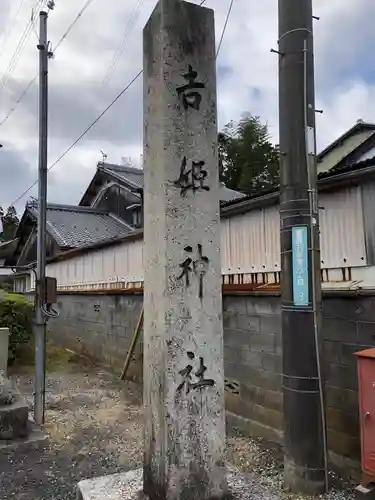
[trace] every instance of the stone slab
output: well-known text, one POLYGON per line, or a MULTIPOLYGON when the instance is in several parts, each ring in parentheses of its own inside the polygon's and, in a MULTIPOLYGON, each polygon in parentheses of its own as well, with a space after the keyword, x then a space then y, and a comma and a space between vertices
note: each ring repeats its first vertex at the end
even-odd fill
POLYGON ((374 500, 375 498, 375 486, 371 485, 372 486, 365 486, 361 484, 355 488, 355 499, 358 500, 374 500))
POLYGON ((2 328, 4 327, 0 328, 0 371, 3 375, 3 376, 7 377, 8 354, 9 340, 9 328, 2 328))
POLYGON ((14 402, 17 396, 17 393, 14 388, 13 384, 11 380, 5 377, 0 372, 0 407, 9 405, 13 402, 14 402))
POLYGON ((0 440, 0 453, 9 453, 15 450, 24 452, 28 452, 32 450, 38 450, 42 448, 48 444, 48 436, 41 431, 39 427, 29 420, 28 423, 28 433, 27 437, 13 439, 11 440, 0 440))
MULTIPOLYGON (((78 483, 77 492, 77 500, 142 500, 147 498, 143 492, 143 469, 138 469, 123 473, 115 474, 81 481, 78 483)), ((229 489, 229 498, 241 500, 258 500, 262 499, 275 500, 281 497, 276 491, 268 489, 259 483, 259 478, 251 475, 242 473, 232 466, 227 466, 227 481, 229 489)), ((193 491, 190 499, 196 500, 193 491)))
POLYGON ((11 405, 0 406, 0 442, 3 440, 10 440, 18 438, 23 438, 27 437, 29 428, 28 425, 28 406, 25 400, 19 395, 17 395, 16 400, 11 405))

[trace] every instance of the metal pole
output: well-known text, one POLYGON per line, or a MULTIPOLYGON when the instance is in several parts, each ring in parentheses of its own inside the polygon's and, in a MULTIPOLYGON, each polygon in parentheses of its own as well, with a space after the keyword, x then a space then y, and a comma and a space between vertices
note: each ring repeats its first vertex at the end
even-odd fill
POLYGON ((40 14, 40 35, 38 47, 39 51, 39 151, 38 174, 38 216, 37 239, 37 267, 35 313, 35 380, 34 413, 35 422, 40 425, 44 423, 45 391, 45 358, 46 328, 45 317, 42 311, 42 307, 44 303, 45 281, 46 251, 46 210, 47 188, 47 137, 48 115, 48 54, 47 31, 47 13, 42 11, 40 14))
POLYGON ((296 492, 312 494, 324 491, 326 482, 324 401, 322 379, 320 371, 320 355, 318 342, 321 332, 321 292, 319 226, 316 198, 315 119, 314 67, 312 22, 312 0, 279 0, 279 114, 281 159, 280 164, 280 210, 281 224, 280 229, 281 253, 283 381, 284 446, 284 481, 287 488, 296 492))

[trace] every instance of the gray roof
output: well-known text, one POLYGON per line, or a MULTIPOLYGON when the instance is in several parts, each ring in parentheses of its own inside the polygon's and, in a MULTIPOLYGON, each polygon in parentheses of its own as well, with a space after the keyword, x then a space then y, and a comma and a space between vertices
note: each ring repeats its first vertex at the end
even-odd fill
POLYGON ((125 182, 129 182, 137 188, 143 188, 144 183, 144 179, 143 170, 137 168, 118 165, 106 163, 100 163, 98 166, 99 169, 112 175, 120 180, 125 182))
MULTIPOLYGON (((75 248, 113 238, 124 236, 133 230, 130 226, 106 212, 85 207, 53 204, 47 204, 47 229, 49 233, 60 247, 64 247, 75 248)), ((35 218, 37 216, 37 207, 35 203, 28 206, 28 208, 35 218)))
POLYGON ((18 238, 16 239, 15 239, 3 242, 4 241, 0 241, 0 256, 1 258, 5 258, 13 252, 16 247, 18 242, 18 238))
POLYGON ((220 186, 220 200, 221 202, 225 202, 232 201, 232 200, 244 198, 246 195, 237 191, 228 188, 221 183, 220 186))
POLYGON ((365 122, 360 118, 353 126, 332 142, 321 151, 317 156, 318 160, 320 160, 329 152, 342 142, 351 136, 365 129, 371 130, 375 131, 375 124, 373 123, 365 122))
MULTIPOLYGON (((106 163, 99 163, 98 166, 99 169, 112 175, 122 181, 126 182, 130 182, 134 188, 142 189, 144 185, 144 181, 143 170, 137 168, 118 165, 106 163)), ((232 190, 226 187, 222 184, 220 184, 220 202, 227 202, 232 200, 241 198, 245 196, 244 194, 237 191, 232 190)))

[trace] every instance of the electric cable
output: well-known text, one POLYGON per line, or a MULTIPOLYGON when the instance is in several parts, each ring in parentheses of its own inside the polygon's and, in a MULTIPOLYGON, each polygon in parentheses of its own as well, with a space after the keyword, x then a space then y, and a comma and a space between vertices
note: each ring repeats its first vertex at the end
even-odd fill
POLYGON ((57 43, 53 50, 55 52, 61 44, 67 37, 68 35, 85 11, 93 1, 94 0, 87 0, 86 2, 69 26, 57 43))
MULTIPOLYGON (((108 111, 122 96, 138 79, 143 73, 143 68, 135 76, 121 91, 112 101, 98 116, 82 133, 58 158, 48 169, 49 172, 53 168, 66 156, 97 123, 108 111)), ((222 33, 220 40, 221 42, 216 53, 216 58, 218 57, 222 43, 226 30, 231 11, 233 6, 234 0, 231 1, 222 33)), ((37 180, 27 188, 11 205, 12 207, 25 196, 38 182, 37 180)))
MULTIPOLYGON (((325 412, 324 389, 324 384, 321 364, 320 343, 318 327, 318 317, 316 295, 316 269, 321 263, 316 262, 315 249, 315 239, 314 235, 315 231, 317 206, 317 196, 316 187, 313 188, 312 181, 312 166, 310 160, 308 133, 308 107, 309 109, 307 90, 308 85, 307 68, 307 41, 305 38, 303 51, 304 61, 304 118, 305 140, 305 148, 306 164, 308 172, 308 186, 309 208, 310 227, 311 265, 312 301, 314 333, 315 351, 319 389, 320 408, 321 416, 323 449, 325 484, 326 494, 329 490, 329 471, 328 456, 327 425, 325 412)), ((316 150, 316 138, 314 128, 314 149, 316 150)), ((316 160, 316 151, 312 156, 314 163, 316 160)))
POLYGON ((5 49, 10 35, 13 29, 17 19, 20 11, 25 0, 20 0, 20 2, 16 12, 12 19, 10 23, 10 26, 8 30, 4 32, 0 38, 0 55, 5 49))
POLYGON ((105 87, 110 81, 114 72, 115 68, 119 61, 124 50, 125 46, 125 42, 139 17, 139 14, 145 0, 139 0, 133 11, 125 27, 122 38, 115 51, 115 53, 109 66, 103 79, 101 83, 101 88, 105 87))
MULTIPOLYGON (((113 100, 98 116, 70 146, 62 153, 59 157, 48 169, 48 172, 61 161, 71 149, 73 149, 75 146, 94 126, 118 100, 135 82, 139 78, 143 72, 143 70, 141 70, 119 94, 113 100)), ((24 191, 10 206, 13 206, 25 196, 38 182, 38 179, 34 183, 29 186, 29 188, 24 191)))
POLYGON ((222 44, 226 31, 228 23, 232 10, 234 2, 234 0, 231 0, 229 7, 224 25, 221 36, 218 46, 217 51, 217 56, 220 51, 222 44))
MULTIPOLYGON (((0 127, 7 121, 17 108, 30 89, 37 79, 39 75, 38 71, 34 76, 28 83, 25 88, 20 95, 15 104, 8 112, 4 118, 0 122, 0 127)), ((88 7, 94 0, 87 0, 84 5, 78 13, 75 18, 68 27, 55 46, 53 52, 55 53, 58 48, 63 42, 88 7)))
POLYGON ((44 303, 41 307, 41 310, 44 315, 49 318, 56 318, 60 316, 60 312, 56 310, 51 307, 49 307, 45 304, 44 303))
POLYGON ((0 127, 8 120, 27 93, 36 80, 38 76, 38 72, 29 82, 25 88, 20 95, 15 104, 9 111, 5 117, 0 121, 0 127))
MULTIPOLYGON (((7 67, 0 80, 0 92, 2 91, 8 82, 14 70, 17 65, 31 33, 34 28, 34 20, 32 17, 28 22, 21 36, 17 46, 11 58, 7 67)), ((33 11, 40 8, 44 2, 44 0, 37 0, 34 7, 33 11)))

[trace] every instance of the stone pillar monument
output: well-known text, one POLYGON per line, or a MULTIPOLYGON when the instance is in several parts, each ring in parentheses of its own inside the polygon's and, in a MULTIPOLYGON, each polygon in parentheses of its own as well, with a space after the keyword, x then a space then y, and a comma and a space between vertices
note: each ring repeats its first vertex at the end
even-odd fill
POLYGON ((21 438, 26 438, 29 432, 28 419, 28 405, 17 389, 7 377, 9 337, 9 328, 3 326, 0 330, 0 449, 4 442, 8 443, 21 438))
POLYGON ((144 243, 145 288, 144 293, 144 393, 145 417, 144 491, 152 500, 195 498, 202 500, 222 497, 227 490, 224 462, 225 434, 222 307, 220 248, 219 193, 217 142, 216 64, 215 57, 214 15, 212 10, 179 0, 160 0, 144 30, 144 243))
POLYGON ((1 327, 0 330, 0 376, 1 374, 5 377, 7 377, 8 356, 9 338, 9 328, 1 327))
MULTIPOLYGON (((222 307, 220 240, 215 44, 213 11, 181 0, 159 0, 144 30, 144 269, 144 414, 145 436, 143 469, 80 481, 78 488, 78 500, 220 500, 224 497, 250 500, 263 497, 263 487, 257 491, 255 481, 224 462, 225 432, 222 307)), ((269 492, 267 498, 277 500, 269 492)))

